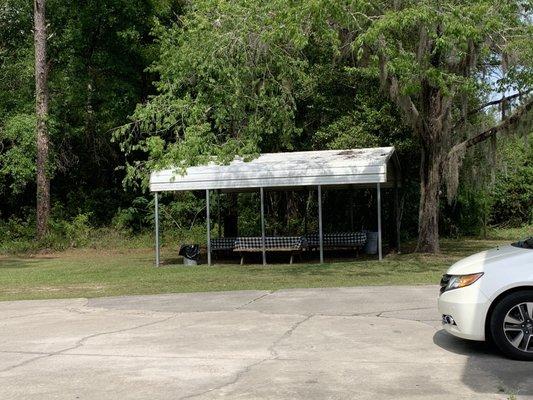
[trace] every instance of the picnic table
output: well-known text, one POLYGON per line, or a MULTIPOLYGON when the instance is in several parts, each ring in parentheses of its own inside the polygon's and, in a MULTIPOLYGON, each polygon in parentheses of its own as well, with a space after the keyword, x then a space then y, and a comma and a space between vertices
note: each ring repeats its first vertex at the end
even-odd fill
MULTIPOLYGON (((264 238, 265 240, 264 247, 266 251, 273 252, 290 252, 290 264, 294 263, 293 262, 294 253, 298 253, 307 248, 307 242, 304 236, 269 236, 264 238)), ((254 252, 263 252, 263 242, 262 237, 238 237, 235 242, 234 252, 240 253, 241 257, 241 266, 244 262, 244 254, 254 252)))
MULTIPOLYGON (((360 232, 335 232, 323 234, 323 246, 326 248, 362 248, 367 241, 367 233, 362 231, 360 232)), ((319 237, 318 233, 305 235, 309 248, 319 248, 319 237)))
MULTIPOLYGON (((319 247, 319 237, 318 233, 301 236, 269 236, 265 237, 265 251, 272 252, 290 252, 290 264, 293 264, 294 255, 306 250, 311 250, 319 247)), ((244 264, 244 256, 246 253, 263 252, 262 236, 255 236, 253 237, 228 237, 211 239, 211 251, 231 251, 239 253, 241 257, 240 265, 244 264)), ((354 248, 359 249, 363 247, 367 240, 367 236, 365 232, 332 232, 323 235, 323 244, 324 248, 354 248)))

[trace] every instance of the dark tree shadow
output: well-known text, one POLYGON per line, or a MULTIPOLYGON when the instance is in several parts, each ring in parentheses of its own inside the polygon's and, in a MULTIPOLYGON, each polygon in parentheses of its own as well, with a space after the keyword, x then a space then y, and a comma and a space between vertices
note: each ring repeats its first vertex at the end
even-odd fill
POLYGON ((39 262, 39 260, 38 259, 34 259, 30 260, 26 259, 13 258, 9 257, 11 258, 0 258, 0 269, 18 269, 27 268, 35 266, 35 264, 39 262))

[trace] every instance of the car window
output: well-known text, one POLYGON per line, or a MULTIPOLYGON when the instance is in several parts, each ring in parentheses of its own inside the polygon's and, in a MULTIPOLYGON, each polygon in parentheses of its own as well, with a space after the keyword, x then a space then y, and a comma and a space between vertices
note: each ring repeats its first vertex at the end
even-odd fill
POLYGON ((523 248, 533 249, 533 237, 530 237, 530 238, 520 241, 517 242, 512 244, 513 246, 523 248))

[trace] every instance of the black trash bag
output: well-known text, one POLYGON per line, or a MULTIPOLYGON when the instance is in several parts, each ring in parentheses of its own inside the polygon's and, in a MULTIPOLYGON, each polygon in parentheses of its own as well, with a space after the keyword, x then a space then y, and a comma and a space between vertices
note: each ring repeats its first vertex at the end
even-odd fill
POLYGON ((197 261, 199 258, 200 251, 198 243, 193 245, 181 245, 179 252, 179 256, 180 255, 188 259, 197 261))

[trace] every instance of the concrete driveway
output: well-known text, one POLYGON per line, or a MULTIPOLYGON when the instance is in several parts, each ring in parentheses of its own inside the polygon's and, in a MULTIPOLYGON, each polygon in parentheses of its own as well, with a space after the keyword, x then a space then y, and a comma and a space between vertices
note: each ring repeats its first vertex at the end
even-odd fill
POLYGON ((436 305, 437 286, 419 286, 415 287, 373 287, 205 293, 41 301, 0 302, 0 399, 281 399, 494 399, 533 398, 533 363, 516 362, 501 357, 482 344, 470 343, 449 336, 441 330, 436 305))

